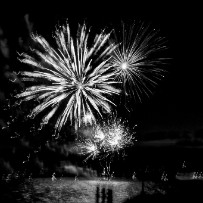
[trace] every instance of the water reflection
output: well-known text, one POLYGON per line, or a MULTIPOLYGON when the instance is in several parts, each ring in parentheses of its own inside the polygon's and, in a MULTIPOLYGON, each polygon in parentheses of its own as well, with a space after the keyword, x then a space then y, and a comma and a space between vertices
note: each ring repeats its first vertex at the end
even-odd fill
MULTIPOLYGON (((134 196, 140 192, 140 183, 131 181, 115 181, 87 180, 77 180, 76 182, 74 178, 67 178, 57 179, 53 182, 51 178, 38 178, 36 179, 28 180, 16 183, 16 188, 6 188, 8 189, 7 193, 12 190, 10 197, 13 196, 13 201, 15 198, 15 202, 57 202, 80 203, 104 203, 108 203, 112 202, 120 203, 131 196, 134 196)), ((4 192, 4 201, 7 201, 6 196, 4 192)))

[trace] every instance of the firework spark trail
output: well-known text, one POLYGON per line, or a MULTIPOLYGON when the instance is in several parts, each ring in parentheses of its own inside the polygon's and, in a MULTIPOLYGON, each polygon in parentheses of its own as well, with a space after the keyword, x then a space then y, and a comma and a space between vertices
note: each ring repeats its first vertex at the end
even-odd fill
POLYGON ((142 94, 149 96, 152 92, 151 88, 157 85, 158 80, 164 77, 165 70, 160 66, 164 64, 166 59, 160 56, 158 56, 159 52, 167 49, 166 42, 165 38, 159 36, 159 31, 150 28, 148 25, 146 27, 143 22, 141 25, 135 26, 135 23, 131 26, 129 30, 125 28, 125 24, 122 22, 122 33, 118 33, 114 29, 114 37, 113 41, 119 44, 116 49, 112 52, 112 57, 110 62, 110 66, 114 68, 116 72, 116 78, 120 83, 122 87, 124 97, 131 97, 132 99, 141 101, 142 94))
POLYGON ((119 90, 114 87, 115 82, 113 76, 115 75, 109 70, 108 61, 111 56, 111 52, 115 49, 115 45, 107 43, 111 33, 105 34, 104 30, 99 34, 95 36, 93 44, 90 44, 89 39, 90 28, 88 31, 85 24, 78 26, 76 38, 72 38, 68 22, 66 26, 62 26, 56 30, 54 38, 55 38, 57 46, 56 50, 41 36, 32 34, 32 38, 36 44, 41 48, 39 49, 31 49, 32 53, 31 55, 24 53, 20 55, 23 57, 20 61, 26 64, 33 66, 35 70, 25 71, 21 71, 22 80, 33 82, 32 86, 26 88, 24 92, 18 94, 15 96, 23 101, 36 100, 40 103, 32 110, 30 116, 34 117, 38 114, 46 109, 49 111, 42 119, 42 126, 48 122, 59 111, 59 107, 64 109, 60 112, 55 125, 55 135, 59 132, 69 119, 76 129, 80 126, 85 115, 91 115, 91 122, 96 122, 95 112, 101 116, 102 116, 102 111, 109 112, 111 111, 111 104, 116 105, 107 97, 111 95, 119 94, 119 90))

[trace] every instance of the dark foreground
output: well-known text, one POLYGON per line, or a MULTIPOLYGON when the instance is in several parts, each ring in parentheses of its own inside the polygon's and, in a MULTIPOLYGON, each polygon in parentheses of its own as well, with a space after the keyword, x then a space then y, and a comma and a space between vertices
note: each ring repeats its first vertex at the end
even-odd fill
POLYGON ((132 203, 137 202, 135 203, 150 202, 162 203, 181 202, 194 202, 194 203, 198 202, 202 202, 203 196, 203 181, 201 180, 196 180, 178 181, 178 180, 174 182, 165 194, 161 193, 155 193, 151 194, 147 193, 141 193, 136 196, 132 197, 134 198, 129 198, 125 201, 123 202, 128 203, 132 203))

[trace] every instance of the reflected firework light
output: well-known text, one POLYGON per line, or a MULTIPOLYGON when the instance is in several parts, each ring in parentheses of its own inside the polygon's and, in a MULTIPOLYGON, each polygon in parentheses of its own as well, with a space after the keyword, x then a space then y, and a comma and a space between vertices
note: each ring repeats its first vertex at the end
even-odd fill
POLYGON ((137 23, 135 22, 131 25, 127 26, 126 24, 122 23, 121 30, 114 30, 114 35, 113 42, 119 45, 117 47, 112 53, 112 56, 110 62, 110 66, 112 66, 115 71, 116 80, 120 82, 120 85, 123 90, 123 94, 125 98, 125 101, 128 101, 128 97, 132 98, 137 101, 142 101, 142 95, 146 95, 149 96, 152 92, 152 88, 157 85, 159 80, 164 76, 166 72, 163 68, 164 63, 166 62, 167 58, 163 57, 162 56, 163 51, 167 49, 166 42, 166 38, 159 36, 159 30, 153 29, 148 25, 142 22, 137 23))
POLYGON ((103 112, 111 112, 111 105, 115 105, 108 97, 121 92, 113 86, 115 85, 114 75, 107 64, 107 63, 111 56, 110 53, 115 49, 115 45, 113 43, 109 44, 108 41, 110 33, 105 34, 103 29, 100 34, 95 35, 92 45, 89 39, 90 29, 87 29, 85 24, 78 26, 77 35, 72 37, 68 22, 65 26, 61 26, 56 30, 54 38, 56 39, 57 49, 55 49, 41 36, 32 34, 32 38, 39 48, 31 49, 31 54, 23 53, 22 52, 20 61, 33 67, 33 70, 23 71, 20 72, 21 80, 27 82, 32 85, 25 89, 25 91, 16 95, 16 98, 20 99, 20 101, 37 101, 38 103, 32 111, 30 115, 32 118, 44 111, 44 115, 41 122, 42 126, 48 123, 52 118, 57 117, 55 124, 55 134, 59 133, 64 125, 69 121, 74 125, 76 130, 80 127, 83 122, 91 124, 96 121, 95 115, 99 115, 102 117, 103 112))

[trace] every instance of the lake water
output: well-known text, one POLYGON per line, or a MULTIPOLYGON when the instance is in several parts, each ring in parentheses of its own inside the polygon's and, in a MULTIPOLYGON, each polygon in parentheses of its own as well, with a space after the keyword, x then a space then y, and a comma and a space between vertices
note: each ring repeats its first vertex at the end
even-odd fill
POLYGON ((76 180, 73 178, 67 178, 57 179, 54 181, 51 180, 51 178, 37 178, 29 181, 20 184, 20 186, 14 192, 16 194, 16 202, 38 202, 38 203, 42 202, 53 203, 57 202, 57 203, 61 202, 74 203, 95 203, 97 198, 96 197, 97 189, 98 187, 100 197, 99 202, 100 203, 102 198, 101 199, 102 193, 102 188, 105 188, 106 193, 108 191, 112 192, 112 201, 110 202, 120 203, 131 197, 135 196, 140 193, 141 187, 141 183, 135 181, 113 180, 109 181, 91 180, 76 180))

